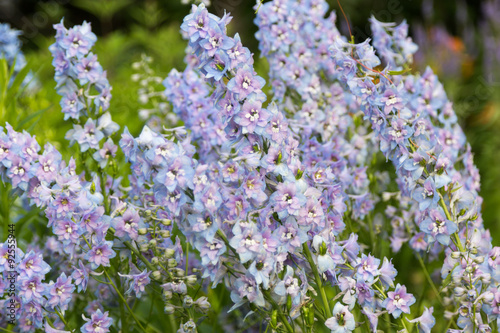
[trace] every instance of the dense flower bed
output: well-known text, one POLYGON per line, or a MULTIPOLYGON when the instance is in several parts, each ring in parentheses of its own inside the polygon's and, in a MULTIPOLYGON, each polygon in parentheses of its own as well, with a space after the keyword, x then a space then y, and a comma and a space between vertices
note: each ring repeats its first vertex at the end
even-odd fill
MULTIPOLYGON (((158 98, 155 109, 141 111, 148 124, 136 138, 112 120, 111 85, 92 48, 97 39, 88 23, 69 28, 57 23, 55 43, 50 47, 63 117, 74 124, 66 136, 74 150, 74 158, 65 161, 55 147, 46 142, 43 151, 34 136, 5 125, 0 136, 0 172, 4 183, 25 210, 42 210, 53 236, 39 235, 42 244, 12 251, 7 240, 0 248, 0 271, 5 278, 15 264, 17 293, 10 297, 7 281, 0 286, 5 293, 1 308, 16 303, 15 319, 0 317, 6 331, 89 332, 190 332, 210 330, 203 320, 221 322, 226 331, 341 332, 413 331, 489 332, 497 330, 500 298, 499 248, 494 247, 481 219, 478 172, 473 162, 471 151, 442 85, 429 67, 422 75, 410 69, 417 47, 407 35, 408 25, 385 23, 370 18, 373 39, 357 44, 339 33, 325 0, 274 0, 256 6, 259 48, 269 65, 269 84, 255 71, 253 55, 237 35, 229 37, 225 28, 232 18, 228 15, 220 18, 209 13, 204 5, 195 6, 180 27, 188 43, 185 71, 172 70, 163 83, 165 90, 162 96, 146 88, 140 91, 142 100, 158 98), (415 261, 431 292, 415 295, 399 280, 395 256, 405 245, 413 250, 415 261), (226 309, 211 288, 227 291, 232 302, 226 309), (151 315, 166 316, 168 325, 161 328, 150 322, 151 315), (178 121, 178 127, 162 127, 164 120, 178 121), (441 267, 437 278, 427 267, 441 267), (160 298, 162 312, 152 311, 160 298), (225 321, 230 315, 240 318, 237 322, 225 321), (382 252, 383 241, 391 246, 382 252), (128 173, 120 172, 128 162, 128 173)), ((134 77, 148 87, 148 78, 156 82, 145 57, 136 67, 144 72, 134 77)))

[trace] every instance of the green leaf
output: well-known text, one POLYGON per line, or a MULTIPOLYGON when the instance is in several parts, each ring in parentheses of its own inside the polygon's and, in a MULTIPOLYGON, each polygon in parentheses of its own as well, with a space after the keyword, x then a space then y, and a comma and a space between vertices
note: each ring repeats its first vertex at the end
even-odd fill
POLYGON ((399 71, 389 71, 388 74, 393 75, 402 75, 411 71, 411 68, 409 68, 399 71))
POLYGON ((16 127, 16 130, 20 131, 18 130, 24 129, 23 127, 32 120, 38 117, 38 119, 27 129, 25 130, 31 131, 33 128, 38 122, 43 114, 44 113, 52 107, 53 106, 49 106, 49 107, 39 110, 25 117, 23 117, 23 120, 18 123, 16 127))

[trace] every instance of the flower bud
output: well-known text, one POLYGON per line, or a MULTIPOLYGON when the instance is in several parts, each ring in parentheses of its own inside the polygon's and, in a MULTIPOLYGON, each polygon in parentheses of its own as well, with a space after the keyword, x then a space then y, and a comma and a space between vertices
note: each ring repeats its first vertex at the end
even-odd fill
POLYGON ((456 297, 460 297, 464 295, 466 291, 466 289, 462 287, 455 287, 454 290, 454 294, 456 297))
POLYGON ((481 279, 481 280, 485 285, 489 285, 491 281, 491 275, 488 273, 486 273, 482 275, 480 279, 481 279))
POLYGON ((494 299, 494 294, 492 292, 488 291, 487 290, 484 294, 483 292, 483 298, 486 303, 491 303, 494 299))
POLYGON ((165 256, 168 258, 172 258, 175 254, 175 250, 170 248, 167 248, 165 251, 165 256))
POLYGON ((205 313, 209 310, 210 306, 210 303, 208 302, 208 298, 204 296, 203 296, 199 298, 194 302, 193 307, 196 311, 203 313, 205 313))
POLYGON ((457 251, 453 251, 451 254, 451 258, 454 259, 459 259, 461 255, 461 253, 457 251))
POLYGON ((185 308, 189 308, 192 307, 192 306, 194 302, 192 298, 193 297, 191 297, 187 295, 186 295, 183 300, 183 305, 185 308))
POLYGON ((177 262, 176 260, 171 258, 171 259, 168 260, 167 264, 169 268, 172 268, 177 266, 177 262))
POLYGON ((172 221, 169 219, 162 219, 161 223, 166 226, 170 226, 172 221))
POLYGON ((484 258, 485 257, 482 256, 474 258, 474 262, 479 263, 477 264, 482 264, 484 262, 484 258))
POLYGON ((168 290, 164 290, 163 293, 164 296, 166 300, 170 300, 173 296, 173 295, 172 291, 168 290))
POLYGON ((146 235, 148 231, 147 228, 140 228, 138 231, 139 235, 146 235))
POLYGON ((171 305, 166 305, 164 308, 166 314, 173 314, 175 312, 175 308, 171 305))
POLYGON ((153 279, 158 280, 161 278, 161 274, 160 271, 155 271, 151 274, 153 278, 153 279))
POLYGON ((151 259, 151 263, 154 265, 157 265, 159 261, 158 257, 154 257, 151 259))
POLYGON ((191 286, 195 284, 196 284, 197 280, 197 276, 195 275, 188 275, 186 278, 186 284, 190 285, 191 286))
POLYGON ((160 234, 163 238, 168 238, 172 235, 171 234, 169 230, 162 230, 161 229, 160 234))

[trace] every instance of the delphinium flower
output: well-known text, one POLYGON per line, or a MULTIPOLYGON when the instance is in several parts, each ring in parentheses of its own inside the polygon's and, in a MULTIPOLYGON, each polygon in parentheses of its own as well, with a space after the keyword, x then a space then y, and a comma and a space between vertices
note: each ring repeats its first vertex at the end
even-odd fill
POLYGON ((330 329, 332 333, 345 333, 352 332, 355 328, 355 320, 353 315, 346 306, 341 303, 337 303, 333 309, 333 317, 328 318, 324 324, 330 329))
MULTIPOLYGON (((462 131, 456 122, 447 121, 439 114, 444 111, 451 115, 448 102, 441 85, 430 69, 420 76, 390 76, 388 69, 394 69, 394 62, 387 61, 388 66, 383 74, 361 70, 354 76, 342 77, 349 87, 354 87, 378 75, 381 79, 375 86, 374 95, 381 100, 390 92, 393 99, 398 99, 401 106, 396 109, 392 108, 386 115, 388 128, 384 130, 377 127, 372 123, 373 129, 381 141, 381 150, 396 166, 402 195, 413 198, 419 203, 420 213, 416 223, 428 235, 427 242, 431 244, 437 242, 448 245, 445 249, 446 258, 442 273, 443 278, 451 275, 455 290, 459 290, 453 297, 455 304, 466 304, 468 310, 458 317, 457 325, 462 329, 473 330, 484 324, 479 318, 480 304, 488 304, 491 300, 491 292, 487 290, 499 283, 491 280, 491 270, 484 263, 492 246, 489 235, 482 225, 479 208, 481 200, 477 194, 478 182, 470 179, 477 179, 477 171, 472 162, 469 148, 462 131), (392 125, 402 120, 410 127, 425 126, 399 142, 390 134, 399 130, 392 125), (416 175, 412 162, 423 165, 423 170, 416 175), (441 209, 445 216, 437 215, 436 209, 441 209), (461 167, 456 169, 456 162, 463 160, 461 167), (429 236, 430 222, 435 225, 429 236), (445 223, 450 220, 455 226, 445 223), (452 242, 448 241, 448 235, 452 238, 452 242)), ((342 66, 344 62, 352 59, 356 45, 338 45, 332 48, 332 54, 337 65, 342 66)), ((367 118, 373 121, 372 114, 379 112, 381 103, 367 99, 362 106, 367 118)), ((387 44, 380 44, 380 53, 384 54, 387 44)), ((356 92, 357 96, 362 97, 362 93, 356 92)), ((451 285, 446 290, 452 290, 451 285)))
POLYGON ((373 36, 373 45, 379 53, 382 60, 394 70, 402 69, 404 65, 412 63, 413 59, 413 54, 417 51, 418 47, 408 35, 408 24, 404 21, 398 25, 394 23, 385 23, 378 21, 375 17, 371 17, 370 20, 373 36))
MULTIPOLYGON (((49 288, 47 283, 44 280, 46 275, 50 272, 51 268, 45 261, 40 251, 30 251, 26 254, 17 246, 14 253, 12 243, 6 242, 0 244, 0 277, 2 277, 4 282, 0 287, 0 292, 8 296, 8 290, 12 291, 13 287, 17 291, 15 298, 9 297, 4 300, 16 303, 15 318, 4 316, 0 319, 0 324, 7 326, 7 321, 15 320, 20 330, 24 332, 29 332, 42 327, 43 317, 48 313, 43 307, 48 303, 44 297, 49 288), (15 277, 15 287, 10 286, 13 277, 15 277)), ((7 306, 11 304, 3 304, 7 306)))
POLYGON ((143 292, 144 294, 145 288, 150 282, 150 280, 149 276, 151 272, 148 272, 146 268, 142 273, 132 275, 124 275, 120 274, 120 276, 124 277, 130 280, 129 288, 126 293, 130 294, 133 290, 135 294, 138 298, 140 298, 142 294, 143 292))
MULTIPOLYGON (((263 131, 246 128, 248 123, 238 124, 244 116, 245 109, 233 107, 254 101, 264 102, 267 98, 262 92, 263 82, 246 62, 231 61, 214 66, 225 72, 226 82, 213 75, 209 75, 207 68, 212 62, 229 58, 223 55, 231 52, 220 46, 214 53, 211 48, 208 52, 203 46, 211 31, 225 31, 225 25, 229 21, 227 17, 219 19, 209 14, 203 6, 193 7, 193 12, 185 18, 182 28, 197 59, 192 62, 202 64, 201 72, 214 86, 212 96, 221 97, 221 101, 214 106, 221 115, 227 138, 222 147, 234 147, 245 155, 237 159, 239 165, 230 167, 236 172, 246 169, 250 172, 259 167, 268 177, 257 177, 258 183, 267 183, 270 188, 263 206, 257 207, 255 201, 249 201, 247 221, 231 221, 227 224, 218 225, 216 237, 228 242, 230 251, 237 252, 242 263, 235 262, 239 270, 233 272, 234 278, 226 278, 232 287, 232 298, 238 307, 248 301, 260 306, 265 306, 264 299, 268 297, 276 276, 266 274, 268 265, 261 255, 265 251, 271 251, 276 258, 275 266, 280 272, 284 267, 284 260, 290 255, 307 260, 313 271, 317 271, 317 256, 328 253, 334 257, 334 265, 345 263, 342 246, 335 241, 334 233, 329 233, 330 228, 334 228, 335 223, 328 225, 320 219, 315 224, 297 223, 297 217, 301 214, 300 206, 294 205, 294 196, 298 196, 299 202, 316 201, 321 198, 322 205, 310 210, 311 217, 326 215, 318 211, 334 205, 341 210, 339 218, 346 208, 341 203, 346 197, 341 186, 328 186, 324 196, 321 190, 315 189, 308 173, 304 172, 298 148, 299 142, 285 127, 278 143, 271 138, 272 128, 271 116, 263 131), (314 255, 306 250, 308 237, 324 232, 314 255), (271 238, 264 236, 263 230, 271 228, 271 238), (279 241, 277 247, 267 247, 275 241, 279 241)), ((210 195, 210 199, 194 206, 198 213, 202 208, 215 217, 206 220, 211 227, 216 221, 224 220, 227 213, 224 209, 216 211, 210 206, 219 205, 217 196, 210 195)), ((214 179, 223 193, 234 193, 233 186, 238 186, 228 177, 221 182, 217 172, 214 179)), ((174 73, 167 81, 167 91, 182 82, 180 76, 174 73)), ((317 79, 312 79, 303 90, 316 96, 317 79)), ((359 246, 352 246, 352 266, 358 267, 359 246)), ((294 317, 305 311, 299 304, 304 303, 301 298, 299 303, 294 305, 294 317)), ((325 301, 321 278, 318 274, 315 282, 325 301)), ((182 227, 193 239, 206 236, 182 227)), ((369 295, 372 285, 360 285, 363 295, 369 295)), ((280 113, 273 104, 269 108, 271 115, 280 113)), ((217 283, 220 273, 214 272, 209 274, 217 283)), ((329 274, 335 275, 341 271, 332 266, 329 274)), ((302 288, 306 286, 306 276, 302 275, 302 288)), ((207 173, 207 182, 215 175, 207 173)), ((232 47, 240 47, 235 39, 232 47)), ((196 203, 198 191, 192 200, 196 203)), ((253 110, 253 116, 261 112, 253 110)), ((213 187, 208 187, 208 191, 213 191, 213 187)), ((303 292, 303 297, 307 297, 307 292, 303 292)), ((183 103, 184 97, 177 102, 183 103)), ((383 297, 378 292, 376 297, 383 297)), ((182 225, 182 220, 177 222, 182 225)), ((227 266, 222 271, 226 272, 227 266)))
POLYGON ((332 11, 329 17, 325 18, 328 7, 323 1, 313 4, 292 1, 272 2, 263 5, 255 20, 259 28, 257 35, 262 56, 266 57, 270 64, 270 74, 275 99, 280 103, 278 108, 286 108, 293 117, 290 121, 290 128, 301 136, 309 136, 312 140, 301 140, 300 150, 304 152, 303 164, 306 173, 314 174, 314 180, 327 186, 333 181, 341 184, 349 195, 349 206, 352 210, 353 216, 363 218, 373 209, 377 198, 368 194, 367 165, 371 156, 368 152, 373 149, 372 137, 368 135, 368 125, 356 121, 358 109, 357 102, 350 93, 342 89, 335 80, 335 74, 328 55, 328 48, 337 38, 342 38, 335 26, 335 15, 332 11), (286 47, 274 47, 281 36, 270 33, 278 29, 282 30, 287 26, 286 33, 294 42, 286 47), (320 162, 329 159, 338 159, 333 167, 320 162), (342 153, 331 157, 331 149, 342 153), (280 7, 278 12, 272 7, 280 7))
POLYGON ((113 323, 113 318, 109 317, 109 313, 107 311, 103 313, 99 308, 97 311, 92 314, 90 318, 83 318, 88 322, 82 326, 81 331, 83 333, 105 333, 110 331, 109 328, 113 323))
MULTIPOLYGON (((122 137, 120 145, 127 159, 131 164, 132 174, 130 178, 132 188, 130 192, 135 194, 131 203, 122 203, 113 222, 118 233, 137 240, 138 250, 153 259, 135 265, 144 273, 138 274, 122 274, 131 280, 128 292, 134 291, 139 298, 151 278, 160 283, 164 291, 165 299, 165 312, 172 313, 179 311, 191 318, 192 314, 185 305, 177 304, 175 294, 182 300, 186 299, 188 288, 192 288, 196 283, 198 278, 196 274, 190 274, 184 270, 184 253, 178 237, 174 241, 171 233, 174 223, 189 237, 190 229, 209 235, 211 243, 196 241, 192 246, 202 252, 202 260, 208 266, 220 264, 218 259, 222 254, 213 238, 216 230, 211 227, 218 224, 207 216, 197 216, 191 215, 187 224, 178 222, 191 208, 186 204, 193 194, 194 184, 193 178, 195 165, 190 147, 189 138, 185 132, 173 132, 170 140, 145 126, 139 137, 134 139, 126 130, 122 137), (206 262, 204 248, 208 251, 209 262, 206 262), (132 234, 126 230, 137 230, 138 234, 132 234), (133 224, 141 224, 134 227, 133 224)), ((193 304, 196 300, 186 300, 185 304, 193 304)), ((206 311, 204 307, 199 307, 196 312, 206 311)), ((206 192, 208 201, 212 199, 206 192)))
MULTIPOLYGON (((71 145, 77 143, 81 152, 91 155, 102 170, 113 163, 117 148, 111 137, 120 127, 111 120, 110 112, 106 112, 110 105, 111 93, 111 87, 107 79, 107 74, 98 61, 97 56, 90 51, 97 39, 89 23, 85 22, 66 30, 62 22, 53 26, 56 30, 56 42, 49 47, 52 53, 58 94, 62 96, 61 105, 65 120, 70 118, 74 120, 73 128, 65 134, 71 145), (104 138, 105 142, 101 143, 104 138)), ((104 178, 101 171, 100 180, 104 184, 104 178)), ((107 183, 102 185, 102 189, 106 189, 107 183)))
MULTIPOLYGON (((89 258, 93 269, 97 269, 102 264, 109 264, 109 259, 114 257, 115 253, 112 249, 112 241, 104 241, 104 236, 109 227, 110 217, 104 214, 104 209, 100 204, 103 199, 90 193, 92 185, 75 174, 74 159, 67 164, 53 146, 47 144, 45 153, 39 153, 40 148, 35 139, 27 133, 16 132, 7 124, 5 133, 3 129, 0 135, 5 146, 11 148, 2 161, 5 166, 22 165, 28 178, 19 180, 4 166, 1 170, 3 179, 12 183, 14 190, 45 211, 49 226, 57 236, 60 245, 59 254, 63 256, 71 255, 77 258, 89 258), (84 238, 90 246, 86 252, 93 254, 87 256, 79 250, 84 238), (106 244, 106 248, 100 249, 101 244, 106 244), (96 247, 94 252, 92 246, 96 247)), ((47 284, 44 279, 50 268, 38 252, 31 251, 24 255, 18 255, 19 285, 21 291, 21 308, 18 314, 23 314, 31 308, 36 309, 38 305, 52 308, 62 311, 70 307, 71 294, 75 288, 68 273, 71 264, 59 267, 60 278, 52 285, 47 284)), ((43 315, 41 313, 22 322, 23 330, 28 330, 27 326, 41 328, 43 315)), ((88 267, 82 277, 88 280, 88 267)), ((85 267, 88 261, 84 260, 80 267, 85 267)), ((84 283, 78 280, 78 284, 84 283)), ((80 290, 85 290, 84 286, 80 290)))
POLYGON ((387 297, 384 301, 384 305, 390 314, 397 318, 403 313, 409 313, 410 311, 409 306, 415 303, 415 297, 414 297, 406 292, 406 287, 398 284, 394 292, 388 292, 387 297))
MULTIPOLYGON (((23 53, 21 49, 21 42, 19 37, 22 33, 21 31, 11 28, 9 24, 3 22, 0 26, 0 59, 5 59, 10 69, 13 65, 13 75, 10 79, 10 83, 11 85, 16 76, 26 65, 26 61, 23 53)), ((24 86, 34 79, 32 73, 28 73, 24 78, 22 82, 24 86)))

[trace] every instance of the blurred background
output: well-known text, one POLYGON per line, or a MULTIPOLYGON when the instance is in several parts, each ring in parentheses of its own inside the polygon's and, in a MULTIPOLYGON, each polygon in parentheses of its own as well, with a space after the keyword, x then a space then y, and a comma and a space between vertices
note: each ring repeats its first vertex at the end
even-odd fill
MULTIPOLYGON (((122 126, 127 125, 133 134, 138 134, 144 123, 139 117, 138 110, 145 107, 138 98, 139 83, 131 80, 134 71, 132 64, 140 60, 143 53, 152 58, 151 68, 158 77, 165 77, 172 68, 183 69, 185 43, 178 30, 183 18, 190 11, 189 0, 52 0, 48 1, 26 0, 0 0, 0 23, 9 23, 12 27, 22 31, 22 48, 32 73, 38 78, 40 88, 33 94, 19 98, 6 121, 20 123, 38 137, 40 143, 49 141, 68 154, 64 133, 72 125, 64 120, 59 105, 60 98, 54 91, 52 60, 48 48, 54 41, 53 24, 60 22, 63 17, 66 27, 88 21, 99 38, 93 51, 108 74, 113 96, 110 109, 114 119, 122 126)), ((411 36, 419 46, 413 70, 422 72, 428 65, 438 74, 455 108, 475 155, 475 161, 481 172, 484 221, 496 240, 493 245, 500 246, 500 0, 459 0, 449 1, 415 0, 343 0, 341 2, 357 42, 370 36, 368 19, 372 14, 380 21, 400 22, 405 18, 409 24, 411 36)), ((255 53, 259 75, 266 77, 266 59, 260 59, 253 21, 255 0, 212 0, 208 10, 220 17, 226 11, 231 12, 234 18, 230 26, 230 34, 239 33, 245 46, 255 53)), ((337 23, 340 30, 347 35, 347 22, 341 14, 336 0, 329 0, 330 8, 337 12, 337 23)))

